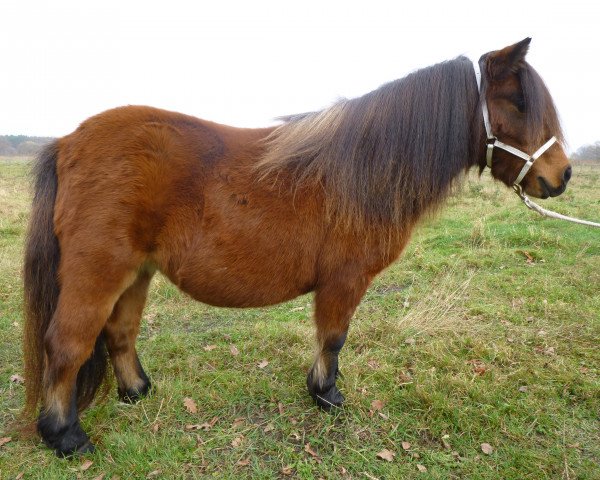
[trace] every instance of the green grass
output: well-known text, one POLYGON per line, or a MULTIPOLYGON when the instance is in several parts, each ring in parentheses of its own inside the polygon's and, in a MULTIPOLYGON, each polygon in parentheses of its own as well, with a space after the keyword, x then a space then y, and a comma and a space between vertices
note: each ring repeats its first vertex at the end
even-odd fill
MULTIPOLYGON (((10 479, 24 471, 24 478, 161 478, 338 478, 599 479, 600 458, 600 231, 539 217, 525 209, 511 191, 485 178, 470 178, 438 217, 421 225, 402 258, 375 281, 356 313, 340 361, 344 377, 338 382, 347 399, 346 407, 334 416, 315 409, 305 390, 305 375, 313 357, 310 295, 273 308, 245 310, 216 309, 191 301, 159 275, 154 281, 138 345, 142 361, 156 388, 154 394, 133 407, 117 403, 115 393, 83 414, 82 423, 98 447, 95 454, 72 460, 59 460, 34 437, 22 437, 9 429, 23 402, 23 385, 9 381, 12 375, 21 373, 20 340, 22 327, 20 271, 29 200, 27 164, 0 160, 0 435, 14 439, 0 448, 0 479, 10 479), (198 404, 198 414, 189 414, 182 403, 187 396, 198 404), (384 448, 396 453, 393 462, 384 462, 375 455, 384 448), (217 419, 209 430, 185 428, 217 419), (482 442, 495 448, 490 456, 481 451, 482 442), (384 402, 381 411, 371 411, 374 399, 384 402), (79 468, 87 458, 94 462, 85 472, 79 468), (236 357, 229 352, 232 343, 240 350, 236 357), (263 369, 257 367, 263 358, 270 363, 263 369), (402 442, 410 442, 411 448, 403 451, 402 442), (318 458, 306 452, 307 443, 318 458), (428 470, 420 473, 417 464, 428 470)), ((577 167, 570 188, 563 196, 543 202, 544 206, 566 214, 600 221, 599 166, 577 167)))

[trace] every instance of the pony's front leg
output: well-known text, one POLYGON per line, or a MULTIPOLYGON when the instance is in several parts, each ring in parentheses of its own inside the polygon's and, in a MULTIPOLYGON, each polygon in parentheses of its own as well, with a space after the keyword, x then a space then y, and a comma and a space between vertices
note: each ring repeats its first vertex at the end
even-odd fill
POLYGON ((315 297, 315 320, 317 331, 317 351, 314 363, 308 374, 307 381, 308 391, 317 404, 322 408, 329 411, 334 407, 340 407, 345 399, 335 384, 339 373, 338 362, 338 355, 346 340, 350 320, 370 282, 370 278, 366 276, 354 276, 340 275, 336 279, 318 288, 315 297))

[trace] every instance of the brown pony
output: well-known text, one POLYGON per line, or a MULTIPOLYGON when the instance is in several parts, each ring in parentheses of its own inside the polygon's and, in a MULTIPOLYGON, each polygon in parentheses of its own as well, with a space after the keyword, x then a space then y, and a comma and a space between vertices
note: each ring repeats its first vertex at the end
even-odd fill
MULTIPOLYGON (((230 307, 255 307, 279 303, 314 290, 317 355, 307 380, 309 394, 323 409, 341 405, 344 399, 336 386, 338 359, 354 311, 373 278, 399 256, 419 218, 439 205, 459 178, 473 166, 485 167, 486 140, 481 113, 481 101, 471 60, 462 57, 414 72, 357 99, 343 100, 323 111, 288 117, 278 128, 238 129, 155 108, 128 106, 107 111, 85 121, 77 130, 47 146, 37 162, 35 192, 26 249, 24 273, 26 323, 24 337, 26 388, 26 413, 33 416, 41 402, 37 427, 44 441, 61 456, 94 449, 79 422, 77 414, 91 402, 104 377, 106 364, 110 357, 121 399, 132 402, 149 392, 150 384, 134 347, 152 275, 159 270, 188 295, 207 304, 230 307)), ((552 99, 536 71, 524 61, 528 40, 482 56, 483 84, 493 130, 498 139, 531 153, 549 136, 562 137, 552 99)), ((535 163, 520 185, 535 198, 561 194, 571 173, 563 148, 557 142, 535 163)), ((515 180, 524 161, 504 151, 495 150, 492 175, 509 186, 515 180)))

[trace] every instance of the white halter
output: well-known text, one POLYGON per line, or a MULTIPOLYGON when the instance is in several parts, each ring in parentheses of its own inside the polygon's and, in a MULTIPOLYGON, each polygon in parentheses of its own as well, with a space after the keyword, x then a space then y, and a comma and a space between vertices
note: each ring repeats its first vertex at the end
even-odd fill
MULTIPOLYGON (((493 135, 489 118, 489 113, 485 96, 484 94, 481 98, 483 118, 487 137, 487 144, 486 161, 488 167, 492 168, 492 156, 494 147, 500 148, 524 160, 526 162, 512 185, 520 189, 520 183, 523 179, 537 158, 538 158, 552 146, 557 140, 554 135, 543 145, 531 155, 500 141, 493 135)), ((481 71, 478 61, 472 61, 475 72, 479 92, 481 96, 481 71)))

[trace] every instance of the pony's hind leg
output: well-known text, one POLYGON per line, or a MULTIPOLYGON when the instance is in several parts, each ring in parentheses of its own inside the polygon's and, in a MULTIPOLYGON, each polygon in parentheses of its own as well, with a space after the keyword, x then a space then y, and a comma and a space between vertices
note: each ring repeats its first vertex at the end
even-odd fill
POLYGON ((61 269, 62 282, 57 307, 44 338, 46 361, 42 399, 42 406, 38 420, 38 429, 45 443, 60 456, 93 451, 93 445, 79 423, 78 412, 89 404, 103 379, 106 366, 106 353, 102 331, 118 298, 134 279, 135 275, 130 268, 121 268, 91 261, 86 268, 81 259, 77 261, 63 257, 61 269))
POLYGON ((326 411, 342 405, 344 398, 336 385, 336 380, 339 373, 338 364, 338 355, 345 342, 350 320, 371 279, 360 276, 350 276, 340 275, 336 280, 328 282, 317 290, 315 298, 315 320, 317 331, 317 351, 314 363, 308 374, 307 381, 308 391, 317 404, 326 411))
POLYGON ((138 400, 149 392, 151 387, 150 381, 142 367, 135 348, 135 343, 139 330, 142 313, 146 301, 148 289, 154 270, 143 269, 138 275, 134 282, 121 296, 117 302, 109 319, 104 329, 108 350, 118 384, 118 393, 121 400, 132 403, 138 400))

